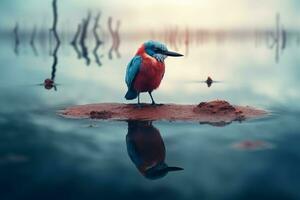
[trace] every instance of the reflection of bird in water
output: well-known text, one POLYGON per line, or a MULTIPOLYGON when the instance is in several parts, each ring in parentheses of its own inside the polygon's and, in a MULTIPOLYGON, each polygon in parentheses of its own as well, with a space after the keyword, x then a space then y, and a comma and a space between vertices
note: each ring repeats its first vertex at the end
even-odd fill
POLYGON ((126 137, 127 150, 130 158, 142 175, 149 179, 156 179, 164 177, 168 172, 175 171, 184 170, 179 167, 169 167, 165 162, 166 152, 163 140, 158 129, 155 128, 152 124, 152 122, 142 121, 128 121, 128 133, 126 137))
POLYGON ((142 92, 148 92, 150 96, 152 101, 152 105, 155 105, 155 102, 152 96, 152 91, 158 88, 164 75, 165 71, 165 66, 164 61, 167 56, 176 56, 174 57, 183 56, 181 54, 169 51, 165 45, 159 42, 152 41, 148 41, 141 46, 138 50, 134 58, 130 62, 127 67, 126 75, 125 80, 128 87, 128 90, 125 96, 126 100, 132 100, 138 98, 138 104, 140 104, 139 95, 142 92))

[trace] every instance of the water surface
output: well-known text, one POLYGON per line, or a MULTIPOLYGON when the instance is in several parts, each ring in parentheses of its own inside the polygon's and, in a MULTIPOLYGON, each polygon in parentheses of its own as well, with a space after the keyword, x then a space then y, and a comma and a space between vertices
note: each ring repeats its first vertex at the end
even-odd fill
MULTIPOLYGON (((190 36, 188 44, 185 35, 186 31, 185 27, 179 27, 183 36, 174 36, 164 29, 160 30, 161 34, 151 33, 137 37, 125 32, 119 31, 120 41, 119 52, 114 50, 110 52, 113 41, 107 29, 100 38, 105 42, 97 50, 101 65, 93 53, 95 46, 92 30, 86 40, 87 56, 82 55, 82 46, 78 45, 79 54, 70 43, 76 31, 76 23, 74 29, 64 34, 59 31, 61 43, 54 57, 55 37, 49 42, 47 34, 39 33, 35 40, 36 51, 30 44, 30 32, 19 30, 20 40, 16 53, 16 40, 12 34, 2 35, 0 50, 1 55, 0 88, 0 193, 1 199, 249 199, 299 199, 300 174, 299 123, 300 112, 299 75, 299 46, 296 33, 287 28, 287 46, 282 47, 282 33, 280 33, 280 43, 271 44, 266 41, 269 36, 242 33, 243 37, 237 37, 232 30, 224 30, 233 34, 228 38, 221 34, 206 33, 205 38, 190 36), (218 127, 207 124, 162 121, 150 122, 142 126, 138 123, 84 120, 65 119, 57 115, 57 111, 71 105, 105 102, 128 102, 123 98, 126 91, 124 76, 127 64, 141 44, 150 37, 165 41, 170 48, 186 54, 185 58, 167 58, 166 63, 166 73, 160 89, 152 93, 158 103, 196 104, 202 101, 217 99, 225 99, 233 104, 255 106, 269 111, 270 115, 266 118, 232 123, 222 127, 218 127), (145 173, 145 167, 156 161, 185 169, 180 171, 150 175, 145 173), (267 148, 250 149, 244 148, 236 148, 236 144, 249 140, 265 142, 267 148), (43 84, 46 79, 53 79, 56 86, 45 89, 43 84), (209 87, 203 82, 209 75, 218 82, 209 87)), ((141 96, 143 102, 151 102, 146 94, 141 96)), ((113 28, 117 26, 117 18, 112 18, 113 28)), ((274 29, 265 28, 275 34, 277 29, 275 25, 274 29)))

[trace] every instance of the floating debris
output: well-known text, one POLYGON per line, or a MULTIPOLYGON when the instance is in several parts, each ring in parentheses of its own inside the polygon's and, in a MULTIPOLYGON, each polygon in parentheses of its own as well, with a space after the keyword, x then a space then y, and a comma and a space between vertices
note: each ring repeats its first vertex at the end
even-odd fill
POLYGON ((207 86, 210 87, 211 87, 211 86, 213 82, 212 78, 209 76, 208 77, 206 81, 207 86))
POLYGON ((90 124, 82 126, 84 128, 97 128, 98 126, 94 124, 90 124))
POLYGON ((45 79, 44 84, 45 89, 49 90, 53 88, 54 86, 54 81, 51 79, 45 79))
POLYGON ((233 148, 240 150, 247 150, 249 151, 260 150, 270 149, 274 148, 274 145, 270 143, 264 141, 256 140, 247 140, 240 142, 232 144, 233 148))
POLYGON ((193 110, 196 112, 201 113, 199 112, 212 114, 221 113, 225 113, 223 114, 230 112, 236 112, 238 115, 237 109, 233 106, 227 102, 225 101, 219 100, 215 100, 217 101, 206 102, 202 102, 196 106, 197 107, 193 110))
POLYGON ((187 81, 189 83, 203 83, 207 85, 207 87, 211 88, 210 87, 213 85, 211 84, 217 83, 221 83, 224 81, 216 81, 211 78, 211 76, 208 76, 206 80, 201 80, 187 81))

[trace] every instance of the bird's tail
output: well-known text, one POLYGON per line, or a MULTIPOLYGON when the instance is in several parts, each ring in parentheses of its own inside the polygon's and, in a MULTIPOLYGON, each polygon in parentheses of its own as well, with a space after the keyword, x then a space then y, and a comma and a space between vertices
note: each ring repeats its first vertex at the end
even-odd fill
POLYGON ((129 89, 128 90, 126 94, 125 97, 127 100, 132 100, 136 98, 137 98, 138 94, 138 92, 132 88, 131 88, 129 89))

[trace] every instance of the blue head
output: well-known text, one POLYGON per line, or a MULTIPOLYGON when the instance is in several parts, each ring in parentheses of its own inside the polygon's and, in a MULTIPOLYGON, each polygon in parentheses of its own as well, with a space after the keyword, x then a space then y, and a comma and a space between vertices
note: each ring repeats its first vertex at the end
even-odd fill
POLYGON ((167 46, 162 43, 155 41, 150 40, 150 41, 144 43, 145 52, 150 56, 155 58, 156 59, 161 62, 164 62, 164 59, 168 56, 172 56, 177 57, 182 56, 184 55, 174 52, 168 51, 167 46))

